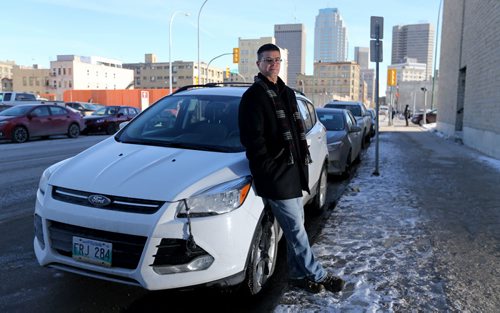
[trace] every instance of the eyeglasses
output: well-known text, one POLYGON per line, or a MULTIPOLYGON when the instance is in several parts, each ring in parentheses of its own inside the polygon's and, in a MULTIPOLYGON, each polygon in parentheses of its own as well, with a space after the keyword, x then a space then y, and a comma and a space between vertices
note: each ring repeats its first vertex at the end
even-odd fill
POLYGON ((279 65, 282 61, 282 59, 280 58, 265 58, 261 59, 261 61, 266 63, 269 64, 278 63, 279 65))

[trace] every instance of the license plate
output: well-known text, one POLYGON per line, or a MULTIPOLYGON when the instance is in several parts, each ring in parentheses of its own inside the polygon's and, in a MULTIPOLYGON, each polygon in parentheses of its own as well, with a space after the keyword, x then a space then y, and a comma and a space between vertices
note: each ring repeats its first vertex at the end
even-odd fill
POLYGON ((72 257, 77 260, 104 266, 110 267, 112 262, 112 243, 111 243, 73 236, 72 244, 72 257))

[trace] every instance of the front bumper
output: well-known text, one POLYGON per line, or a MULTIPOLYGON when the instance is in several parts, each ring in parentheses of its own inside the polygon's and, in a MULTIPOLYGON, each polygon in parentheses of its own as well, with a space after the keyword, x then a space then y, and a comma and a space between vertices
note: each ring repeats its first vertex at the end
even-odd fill
POLYGON ((186 252, 184 244, 189 234, 186 219, 175 219, 177 203, 167 203, 155 214, 142 214, 119 212, 71 204, 55 200, 48 196, 44 196, 38 190, 35 211, 35 228, 34 249, 38 262, 43 266, 49 266, 87 276, 128 284, 139 285, 148 290, 157 290, 188 287, 219 282, 226 280, 232 283, 238 283, 242 280, 251 243, 259 215, 263 208, 262 200, 251 191, 242 207, 224 215, 200 218, 191 218, 192 233, 200 254, 207 254, 213 257, 213 263, 207 268, 202 270, 163 274, 158 269, 162 266, 169 266, 160 262, 181 262, 186 252), (113 264, 109 267, 78 261, 71 256, 71 237, 75 236, 113 243, 113 264), (165 253, 161 253, 159 246, 166 245, 171 247, 165 253), (119 243, 126 243, 125 247, 119 247, 119 243), (158 261, 161 254, 163 259, 158 261))

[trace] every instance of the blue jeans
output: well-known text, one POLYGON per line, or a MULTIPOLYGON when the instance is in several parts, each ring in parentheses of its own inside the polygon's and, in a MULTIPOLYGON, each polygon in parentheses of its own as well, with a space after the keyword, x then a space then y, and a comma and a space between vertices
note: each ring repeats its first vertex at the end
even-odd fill
POLYGON ((287 242, 287 255, 289 274, 289 279, 300 279, 307 278, 312 281, 319 282, 323 280, 326 275, 326 271, 323 268, 320 263, 316 261, 312 252, 304 225, 304 211, 302 203, 302 197, 290 199, 278 200, 264 199, 264 202, 270 206, 274 215, 282 229, 287 242))

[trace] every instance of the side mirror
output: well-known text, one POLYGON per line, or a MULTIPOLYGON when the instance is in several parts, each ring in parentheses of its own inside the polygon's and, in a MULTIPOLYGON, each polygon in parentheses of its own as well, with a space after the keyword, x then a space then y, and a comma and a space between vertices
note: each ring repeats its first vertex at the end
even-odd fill
POLYGON ((349 128, 349 133, 357 132, 361 132, 361 127, 357 126, 358 125, 354 125, 349 128))

